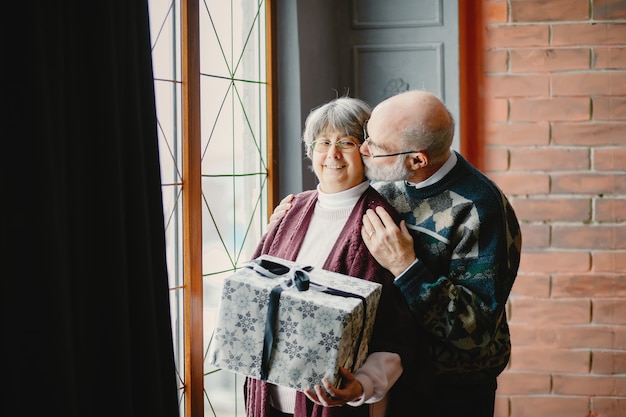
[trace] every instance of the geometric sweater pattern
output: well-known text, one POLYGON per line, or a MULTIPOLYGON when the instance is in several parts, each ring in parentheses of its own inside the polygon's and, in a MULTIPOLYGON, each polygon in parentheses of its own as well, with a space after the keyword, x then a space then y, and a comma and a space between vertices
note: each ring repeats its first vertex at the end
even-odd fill
POLYGON ((371 183, 394 207, 405 221, 413 238, 417 262, 394 281, 406 299, 417 322, 418 330, 425 339, 429 367, 434 375, 482 371, 497 376, 506 366, 510 357, 511 344, 506 315, 506 304, 518 270, 522 243, 519 224, 513 209, 504 194, 494 183, 457 153, 457 162, 454 168, 437 183, 418 189, 409 185, 405 181, 391 182, 377 182, 371 183))

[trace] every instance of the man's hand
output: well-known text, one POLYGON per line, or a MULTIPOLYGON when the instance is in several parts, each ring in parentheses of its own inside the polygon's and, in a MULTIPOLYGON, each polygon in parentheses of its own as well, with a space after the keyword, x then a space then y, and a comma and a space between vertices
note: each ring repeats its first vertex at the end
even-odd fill
POLYGON ((270 217, 269 225, 271 225, 283 217, 286 213, 291 207, 291 202, 295 196, 293 194, 289 194, 281 200, 278 206, 274 210, 270 217))
POLYGON ((409 232, 404 219, 400 223, 400 228, 396 225, 390 215, 381 207, 377 207, 375 212, 369 208, 363 217, 363 226, 361 232, 362 237, 366 245, 370 252, 380 265, 391 272, 396 277, 406 270, 416 259, 413 243, 413 239, 409 232))
POLYGON ((309 399, 317 404, 327 407, 335 407, 342 406, 349 402, 359 399, 363 394, 363 388, 360 382, 355 378, 353 374, 343 367, 339 367, 339 372, 342 378, 341 388, 334 388, 327 378, 322 378, 323 387, 317 384, 314 388, 314 391, 306 389, 305 394, 309 399))

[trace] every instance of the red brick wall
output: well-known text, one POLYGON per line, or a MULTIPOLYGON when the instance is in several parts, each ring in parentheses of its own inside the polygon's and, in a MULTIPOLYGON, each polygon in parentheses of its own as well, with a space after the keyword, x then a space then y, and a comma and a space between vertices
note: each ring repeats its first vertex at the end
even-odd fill
POLYGON ((485 172, 496 181, 510 198, 522 224, 523 250, 521 268, 508 305, 513 347, 511 362, 500 378, 496 406, 496 417, 545 417, 626 416, 626 0, 482 0, 483 4, 485 53, 482 91, 484 95, 485 172))

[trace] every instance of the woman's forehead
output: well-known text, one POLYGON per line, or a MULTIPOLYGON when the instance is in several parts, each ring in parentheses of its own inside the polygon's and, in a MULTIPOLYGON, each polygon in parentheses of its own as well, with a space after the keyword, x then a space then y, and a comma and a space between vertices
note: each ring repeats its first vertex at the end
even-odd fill
POLYGON ((318 133, 317 137, 326 137, 331 138, 329 137, 341 139, 342 138, 353 138, 353 137, 343 130, 332 128, 327 128, 322 130, 318 133))

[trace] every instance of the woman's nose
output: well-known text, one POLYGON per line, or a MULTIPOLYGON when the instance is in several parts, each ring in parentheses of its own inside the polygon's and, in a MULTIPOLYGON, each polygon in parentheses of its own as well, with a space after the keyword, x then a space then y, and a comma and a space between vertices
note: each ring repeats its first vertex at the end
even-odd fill
POLYGON ((341 152, 337 144, 332 144, 328 150, 327 153, 328 156, 333 157, 337 157, 341 152))

